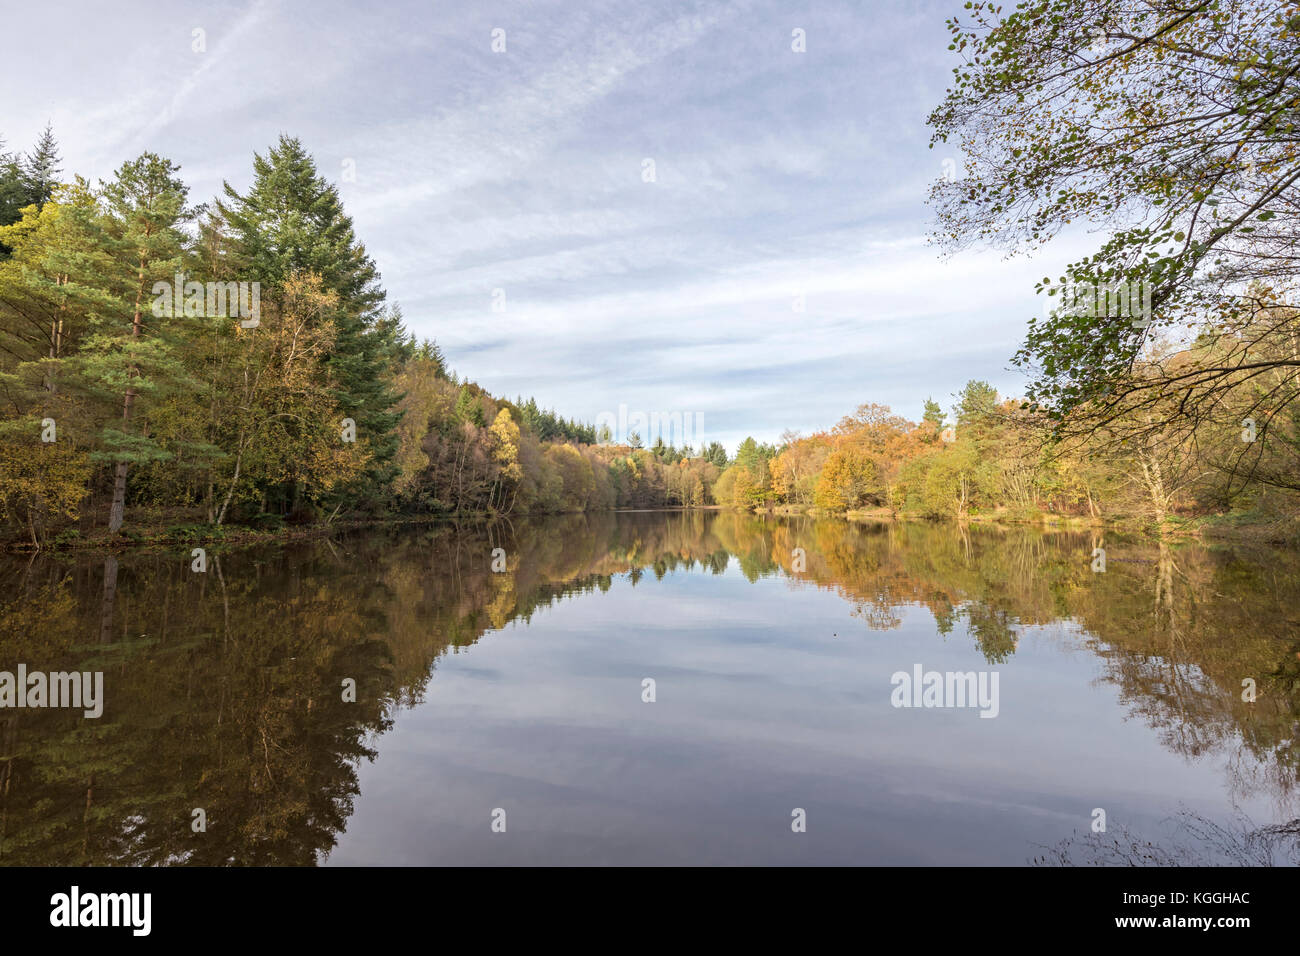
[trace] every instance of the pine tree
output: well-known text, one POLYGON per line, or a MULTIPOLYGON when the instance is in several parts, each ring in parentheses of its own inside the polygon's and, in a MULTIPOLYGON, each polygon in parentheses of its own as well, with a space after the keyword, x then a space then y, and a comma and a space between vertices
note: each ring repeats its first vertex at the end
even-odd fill
POLYGON ((979 423, 993 412, 998 402, 998 391, 986 381, 970 380, 956 396, 957 402, 954 412, 958 425, 964 427, 979 423))
POLYGON ((78 244, 95 251, 75 257, 65 268, 71 279, 64 287, 67 294, 86 309, 90 331, 76 360, 82 377, 92 393, 119 395, 120 423, 108 423, 100 430, 97 460, 114 464, 114 487, 109 519, 109 532, 117 532, 123 525, 129 467, 168 458, 171 454, 134 421, 139 418, 137 403, 142 397, 161 395, 170 386, 189 383, 172 334, 180 317, 152 315, 155 282, 170 282, 182 266, 185 238, 179 227, 192 215, 185 207, 186 191, 174 164, 148 151, 118 169, 113 180, 101 186, 99 206, 69 206, 72 229, 90 241, 78 244))
MULTIPOLYGON (((77 518, 93 468, 89 455, 89 434, 94 425, 86 416, 87 406, 72 390, 63 387, 68 355, 76 349, 85 330, 84 314, 68 310, 64 286, 66 276, 53 266, 51 261, 66 254, 63 210, 56 202, 42 208, 28 207, 19 223, 0 227, 0 241, 12 248, 12 257, 0 263, 0 389, 7 410, 0 418, 0 515, 25 528, 33 545, 40 547, 52 518, 77 518), (46 419, 52 419, 57 429, 57 440, 47 443, 39 439, 46 419)), ((87 189, 68 190, 64 203, 93 206, 94 200, 87 189)))

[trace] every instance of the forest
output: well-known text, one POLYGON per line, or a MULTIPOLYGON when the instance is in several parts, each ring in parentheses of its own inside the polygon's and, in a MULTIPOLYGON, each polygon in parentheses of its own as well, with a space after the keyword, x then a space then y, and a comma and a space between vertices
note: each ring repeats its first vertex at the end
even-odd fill
POLYGON ((1245 390, 1236 397, 1241 406, 1222 410, 1223 421, 1183 434, 1176 424, 1135 436, 1120 430, 1131 423, 1124 420, 1081 440, 1058 438, 1048 416, 1025 407, 1025 401, 1003 398, 985 381, 970 381, 959 394, 949 417, 937 402, 927 398, 919 424, 894 414, 886 405, 864 404, 829 430, 803 437, 789 432, 776 447, 747 440, 713 488, 715 500, 733 506, 786 507, 823 513, 878 510, 894 515, 963 519, 981 516, 1036 522, 1058 518, 1171 532, 1210 525, 1224 530, 1241 524, 1264 536, 1291 536, 1297 511, 1296 408, 1274 421, 1266 438, 1242 422, 1251 415, 1251 395, 1245 390), (1264 456, 1243 462, 1244 453, 1264 456))
POLYGON ((496 397, 450 370, 438 344, 408 335, 398 307, 388 305, 376 265, 356 236, 335 187, 325 181, 299 142, 287 136, 254 162, 254 185, 244 194, 231 187, 208 204, 192 205, 175 164, 150 152, 122 165, 108 183, 60 182, 58 147, 49 129, 30 153, 0 155, 0 468, 0 510, 9 538, 35 548, 93 537, 131 539, 142 528, 240 525, 260 529, 398 514, 503 516, 633 506, 704 505, 727 454, 718 444, 699 452, 653 447, 600 445, 595 427, 562 417, 530 400, 496 397))
POLYGON ((520 396, 511 401, 455 374, 437 342, 410 335, 338 195, 299 140, 287 136, 253 159, 252 185, 194 205, 176 164, 150 151, 122 164, 106 182, 64 175, 52 129, 27 152, 0 151, 0 534, 12 549, 121 544, 162 536, 185 538, 390 519, 489 518, 621 508, 721 507, 939 519, 1119 523, 1162 533, 1236 533, 1284 542, 1300 539, 1300 314, 1288 298, 1294 279, 1297 90, 1290 81, 1300 21, 1198 19, 1177 37, 1098 37, 1098 58, 1080 63, 1070 5, 1041 0, 1003 19, 980 3, 948 25, 966 66, 929 121, 935 146, 958 141, 968 159, 961 177, 936 182, 931 196, 939 245, 1035 245, 1080 217, 1118 223, 1105 247, 1039 288, 1048 304, 1012 360, 1029 377, 1024 396, 1002 396, 986 381, 970 380, 946 408, 926 397, 917 422, 869 400, 828 429, 805 435, 787 431, 776 445, 746 438, 731 455, 720 443, 677 449, 658 436, 613 436, 520 396), (1106 291, 1141 284, 1153 313, 1136 322, 1106 291), (1207 73, 1191 50, 1200 44, 1224 50, 1207 73), (1170 119, 1154 128, 1144 106, 1162 101, 1170 119), (1209 124, 1218 132, 1190 140, 1177 132, 1209 124), (1086 297, 1050 298, 1068 287, 1098 290, 1086 297))

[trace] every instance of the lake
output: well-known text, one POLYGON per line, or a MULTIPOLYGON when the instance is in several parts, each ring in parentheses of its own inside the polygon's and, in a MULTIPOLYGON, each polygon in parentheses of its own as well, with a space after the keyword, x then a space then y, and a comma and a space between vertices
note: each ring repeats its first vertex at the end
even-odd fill
POLYGON ((479 527, 428 526, 344 533, 333 539, 206 552, 206 570, 196 570, 188 543, 169 552, 0 558, 0 671, 103 673, 102 716, 54 706, 0 709, 0 862, 8 865, 327 864, 922 864, 1295 863, 1300 712, 1300 560, 1294 552, 1162 543, 1154 539, 951 524, 875 524, 699 511, 573 515, 479 527))

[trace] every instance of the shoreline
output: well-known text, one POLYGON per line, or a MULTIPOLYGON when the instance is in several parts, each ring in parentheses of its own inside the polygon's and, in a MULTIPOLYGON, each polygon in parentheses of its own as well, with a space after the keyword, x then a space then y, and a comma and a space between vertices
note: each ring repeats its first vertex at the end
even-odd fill
POLYGON ((1210 545, 1253 544, 1277 547, 1297 547, 1297 528, 1255 517, 1216 515, 1172 519, 1162 531, 1129 515, 1111 519, 1046 514, 1020 517, 1003 514, 973 514, 962 518, 929 516, 878 509, 831 512, 785 505, 768 509, 743 509, 720 505, 651 508, 625 508, 499 516, 484 514, 423 516, 400 515, 286 526, 267 531, 247 526, 146 523, 110 538, 107 534, 57 536, 44 547, 33 547, 30 541, 14 540, 0 543, 0 554, 22 555, 90 553, 116 554, 217 546, 241 548, 328 538, 340 532, 418 526, 457 528, 493 525, 514 520, 532 520, 574 515, 653 513, 733 513, 765 517, 837 520, 861 524, 925 523, 970 526, 1036 528, 1044 532, 1107 532, 1210 545))

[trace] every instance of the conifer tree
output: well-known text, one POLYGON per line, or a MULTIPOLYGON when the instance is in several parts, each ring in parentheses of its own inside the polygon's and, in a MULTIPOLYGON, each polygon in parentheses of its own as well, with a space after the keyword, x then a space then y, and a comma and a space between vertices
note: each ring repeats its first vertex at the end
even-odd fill
POLYGON ((51 127, 47 125, 32 152, 22 159, 21 168, 23 184, 26 194, 26 203, 42 206, 51 199, 55 188, 58 184, 58 174, 61 170, 57 144, 53 136, 51 127))
MULTIPOLYGON (((21 215, 21 210, 25 205, 26 192, 24 188, 21 164, 19 158, 3 150, 4 141, 0 138, 0 226, 6 226, 17 222, 21 215)), ((11 251, 10 246, 0 243, 0 260, 7 259, 11 251)))
POLYGON ((117 532, 123 525, 129 467, 171 457, 151 433, 137 406, 143 397, 161 397, 170 388, 189 383, 174 336, 180 316, 153 314, 155 282, 171 283, 182 266, 186 238, 179 228, 191 215, 185 206, 187 190, 177 175, 178 167, 155 154, 148 152, 118 168, 113 180, 102 186, 99 205, 68 207, 72 230, 90 242, 76 244, 94 249, 62 265, 70 278, 64 290, 86 310, 89 330, 77 362, 85 387, 104 398, 116 394, 121 417, 101 427, 96 459, 113 464, 114 483, 109 519, 109 532, 117 532))
POLYGON ((942 407, 931 398, 926 398, 924 406, 923 421, 929 425, 937 432, 942 425, 944 418, 942 407))
POLYGON ((717 441, 712 441, 703 452, 701 456, 711 462, 719 468, 725 469, 728 465, 729 461, 725 447, 717 441))
POLYGON ((345 214, 337 189, 318 174, 314 161, 296 138, 284 136, 264 156, 254 154, 254 183, 244 195, 226 182, 224 198, 216 202, 216 210, 233 242, 241 279, 260 282, 271 297, 294 274, 309 272, 320 276, 324 292, 334 292, 339 304, 333 348, 326 361, 333 376, 335 398, 342 415, 355 420, 359 439, 367 443, 372 457, 360 492, 371 499, 384 494, 398 472, 392 461, 398 446, 396 425, 402 415, 395 408, 399 397, 391 384, 406 343, 399 314, 383 312, 384 294, 375 264, 355 235, 351 218, 345 214))

